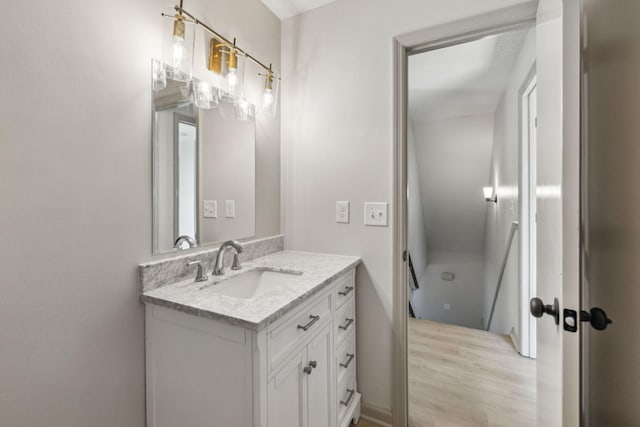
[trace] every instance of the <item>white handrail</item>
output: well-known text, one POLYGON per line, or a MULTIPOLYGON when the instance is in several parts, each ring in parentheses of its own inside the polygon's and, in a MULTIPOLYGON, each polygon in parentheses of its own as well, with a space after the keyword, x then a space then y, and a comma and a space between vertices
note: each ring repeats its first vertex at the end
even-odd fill
POLYGON ((489 318, 487 325, 486 330, 489 331, 494 313, 497 300, 505 270, 508 259, 508 257, 515 232, 518 229, 519 225, 517 221, 514 221, 511 226, 510 232, 501 268, 498 279, 491 310, 489 318))

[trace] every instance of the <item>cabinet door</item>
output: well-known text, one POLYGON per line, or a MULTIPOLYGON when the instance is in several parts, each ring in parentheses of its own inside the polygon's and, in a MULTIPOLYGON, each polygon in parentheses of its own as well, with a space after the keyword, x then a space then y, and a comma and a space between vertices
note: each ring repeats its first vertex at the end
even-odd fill
POLYGON ((332 383, 331 379, 333 375, 332 356, 332 329, 329 324, 315 339, 308 344, 307 349, 307 367, 313 367, 309 374, 305 374, 307 382, 307 389, 308 427, 333 427, 335 423, 335 417, 332 404, 333 400, 332 383))
POLYGON ((306 403, 307 399, 306 375, 303 370, 306 365, 306 349, 303 349, 287 362, 280 371, 268 384, 268 427, 307 427, 306 403))

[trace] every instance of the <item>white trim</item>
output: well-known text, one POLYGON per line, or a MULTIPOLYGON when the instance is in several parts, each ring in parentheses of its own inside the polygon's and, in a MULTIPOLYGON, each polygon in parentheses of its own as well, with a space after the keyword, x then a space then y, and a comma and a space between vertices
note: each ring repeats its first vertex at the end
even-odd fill
POLYGON ((519 188, 520 231, 519 236, 519 271, 520 292, 519 351, 521 355, 532 358, 536 358, 536 323, 529 314, 529 300, 536 295, 536 240, 535 217, 536 191, 535 172, 535 145, 532 146, 531 141, 536 139, 535 123, 531 123, 530 97, 537 86, 537 80, 534 66, 523 83, 523 88, 520 92, 521 110, 519 151, 520 155, 519 188))
POLYGON ((395 37, 393 41, 393 79, 394 103, 393 198, 394 202, 393 229, 393 326, 393 406, 392 410, 393 426, 399 427, 408 426, 407 330, 408 305, 406 264, 403 260, 403 253, 407 248, 407 216, 406 183, 407 177, 406 156, 407 142, 406 137, 407 115, 407 55, 461 43, 535 22, 538 6, 538 0, 533 0, 524 3, 430 28, 409 33, 395 37))

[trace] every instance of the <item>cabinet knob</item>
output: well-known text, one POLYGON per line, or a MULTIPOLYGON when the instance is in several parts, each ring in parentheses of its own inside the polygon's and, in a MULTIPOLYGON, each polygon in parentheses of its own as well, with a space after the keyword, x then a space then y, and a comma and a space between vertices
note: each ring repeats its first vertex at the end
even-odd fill
POLYGON ((317 361, 309 361, 308 365, 312 368, 316 368, 317 366, 317 361))
POLYGON ((312 372, 312 367, 308 366, 307 366, 303 368, 303 372, 306 374, 310 375, 312 372))

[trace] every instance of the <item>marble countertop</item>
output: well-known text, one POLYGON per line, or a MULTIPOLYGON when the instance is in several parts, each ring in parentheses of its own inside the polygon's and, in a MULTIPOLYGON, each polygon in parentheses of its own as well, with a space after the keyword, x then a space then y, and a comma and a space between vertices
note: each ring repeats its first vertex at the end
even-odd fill
POLYGON ((232 324, 255 330, 261 329, 294 307, 323 289, 334 278, 362 262, 359 257, 291 251, 283 251, 245 262, 241 271, 228 270, 224 276, 210 276, 207 282, 195 282, 193 278, 168 285, 143 293, 141 298, 144 303, 162 306, 207 318, 226 321, 232 324), (266 269, 275 271, 303 273, 293 275, 282 284, 250 299, 232 297, 215 292, 215 287, 228 279, 254 269, 266 269))

